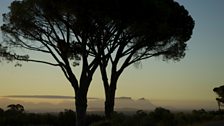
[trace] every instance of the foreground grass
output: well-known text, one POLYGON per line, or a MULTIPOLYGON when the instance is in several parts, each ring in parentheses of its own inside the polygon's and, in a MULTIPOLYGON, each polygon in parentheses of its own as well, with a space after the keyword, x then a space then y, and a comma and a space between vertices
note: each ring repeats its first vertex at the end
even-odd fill
POLYGON ((194 126, 224 126, 224 120, 220 120, 222 121, 211 121, 198 124, 191 125, 194 126))
MULTIPOLYGON (((224 112, 220 112, 212 111, 208 112, 202 109, 200 110, 195 110, 190 113, 185 113, 181 112, 177 113, 173 113, 166 109, 162 108, 156 108, 154 111, 150 112, 145 112, 140 110, 135 113, 136 114, 130 115, 126 115, 122 113, 114 113, 114 114, 110 120, 105 119, 105 117, 101 115, 96 115, 92 114, 87 116, 87 118, 86 122, 87 126, 203 126, 206 122, 217 121, 224 119, 224 112)), ((63 112, 61 112, 57 114, 39 114, 22 112, 14 111, 4 111, 0 112, 0 126, 75 126, 75 112, 71 110, 66 110, 63 112)))

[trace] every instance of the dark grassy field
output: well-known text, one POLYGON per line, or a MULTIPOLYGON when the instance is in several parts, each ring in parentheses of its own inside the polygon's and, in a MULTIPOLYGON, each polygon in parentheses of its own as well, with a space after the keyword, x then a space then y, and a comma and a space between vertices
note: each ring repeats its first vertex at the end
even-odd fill
MULTIPOLYGON (((190 126, 188 125, 195 126, 223 126, 224 121, 219 121, 224 119, 224 112, 212 111, 208 112, 202 109, 200 110, 194 110, 190 113, 177 112, 173 113, 167 109, 161 108, 157 108, 153 111, 149 112, 145 112, 140 110, 132 114, 118 113, 114 113, 113 117, 109 120, 105 119, 105 117, 101 114, 88 114, 86 122, 86 126, 190 126)), ((75 126, 75 112, 71 110, 66 110, 62 112, 56 114, 42 113, 28 113, 24 111, 8 110, 0 110, 0 126, 75 126)))

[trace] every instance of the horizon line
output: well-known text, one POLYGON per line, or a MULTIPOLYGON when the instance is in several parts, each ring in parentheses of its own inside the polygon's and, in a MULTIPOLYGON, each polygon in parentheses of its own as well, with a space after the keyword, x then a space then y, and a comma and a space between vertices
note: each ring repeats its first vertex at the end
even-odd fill
MULTIPOLYGON (((72 99, 72 100, 76 98, 73 96, 57 95, 7 95, 5 96, 0 96, 0 97, 11 98, 25 98, 30 99, 28 98, 32 99, 30 98, 43 99, 72 99)), ((133 99, 132 97, 120 96, 122 97, 117 97, 114 99, 122 99, 137 100, 143 100, 158 101, 212 101, 214 100, 198 99, 150 99, 142 97, 137 99, 133 99)), ((104 99, 104 98, 88 97, 88 99, 89 99, 92 100, 90 99, 95 100, 104 99)))
MULTIPOLYGON (((75 97, 73 96, 56 95, 8 95, 4 96, 0 96, 0 97, 11 98, 38 98, 42 99, 40 98, 47 99, 75 99, 75 97)), ((123 96, 121 97, 117 97, 114 99, 132 99, 132 97, 127 97, 123 96)), ((104 98, 89 97, 87 98, 90 99, 102 99, 104 98)), ((141 99, 146 99, 144 98, 138 98, 141 99)))

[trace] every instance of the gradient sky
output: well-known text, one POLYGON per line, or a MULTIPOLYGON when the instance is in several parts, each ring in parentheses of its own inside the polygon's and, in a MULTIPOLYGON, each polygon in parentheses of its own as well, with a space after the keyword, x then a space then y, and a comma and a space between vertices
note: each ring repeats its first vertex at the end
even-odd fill
MULTIPOLYGON (((188 43, 188 49, 185 58, 178 62, 169 61, 165 62, 158 58, 153 58, 143 61, 140 68, 138 68, 131 66, 125 70, 118 83, 117 96, 128 96, 136 99, 139 98, 144 97, 148 99, 171 100, 202 100, 215 101, 215 95, 212 90, 213 88, 224 84, 224 23, 224 14, 223 16, 224 8, 224 0, 176 0, 181 4, 189 11, 195 21, 195 26, 192 38, 188 43)), ((74 92, 70 85, 59 68, 51 67, 51 66, 33 63, 23 63, 23 67, 14 67, 13 63, 4 63, 0 63, 0 96, 11 95, 64 95, 73 96, 74 92)), ((99 71, 96 72, 89 90, 88 96, 93 97, 104 98, 104 92, 99 71)), ((12 0, 0 0, 0 14, 7 11, 7 7, 12 0)), ((77 67, 75 70, 79 70, 77 67)))

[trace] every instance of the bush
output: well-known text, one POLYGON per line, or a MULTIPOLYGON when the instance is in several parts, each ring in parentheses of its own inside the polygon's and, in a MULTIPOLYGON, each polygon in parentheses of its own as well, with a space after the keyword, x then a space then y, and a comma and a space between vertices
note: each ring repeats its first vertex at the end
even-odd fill
POLYGON ((152 111, 149 115, 152 119, 152 120, 158 124, 160 126, 174 126, 174 114, 172 114, 169 110, 159 107, 160 108, 156 108, 153 113, 152 111))
MULTIPOLYGON (((184 112, 176 113, 172 113, 168 110, 160 107, 161 108, 157 108, 153 111, 148 113, 141 110, 137 111, 134 115, 126 115, 122 113, 114 113, 111 118, 112 119, 108 120, 103 116, 97 115, 91 114, 93 115, 87 115, 87 120, 86 122, 87 126, 186 126, 191 125, 195 123, 198 123, 208 121, 212 121, 223 120, 224 118, 224 112, 216 111, 207 112, 203 109, 197 110, 193 110, 192 113, 182 113, 184 112)), ((75 118, 76 118, 76 114, 74 111, 66 109, 64 112, 60 112, 59 114, 41 114, 29 113, 21 112, 5 111, 2 109, 0 109, 0 126, 20 126, 39 125, 62 126, 64 125, 69 126, 74 126, 76 121, 75 118)))

